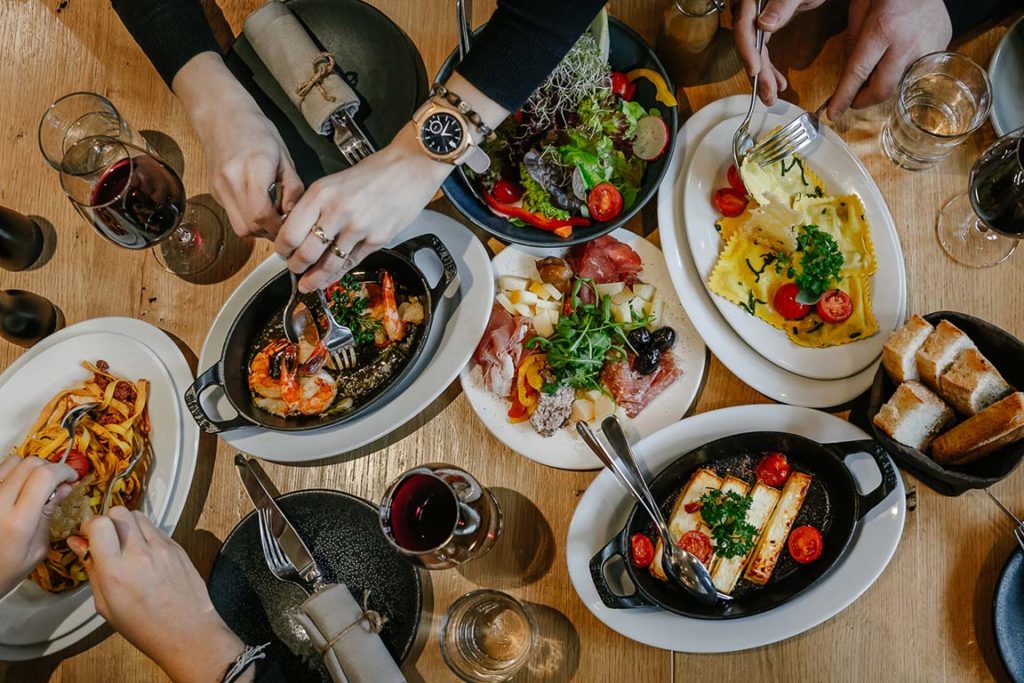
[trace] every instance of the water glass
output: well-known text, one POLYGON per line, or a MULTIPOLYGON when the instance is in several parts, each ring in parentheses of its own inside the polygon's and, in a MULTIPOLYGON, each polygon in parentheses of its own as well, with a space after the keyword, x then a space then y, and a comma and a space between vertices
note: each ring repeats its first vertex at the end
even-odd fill
POLYGON ((885 153, 892 162, 908 170, 922 170, 935 164, 944 158, 982 124, 989 114, 992 102, 991 85, 985 70, 969 58, 954 52, 938 52, 923 56, 909 66, 901 79, 890 116, 881 133, 881 144, 885 153))
POLYGON ((41 118, 38 131, 38 146, 48 164, 59 171, 66 154, 75 144, 85 138, 99 136, 111 137, 125 143, 132 144, 148 150, 145 140, 129 126, 110 100, 98 94, 89 92, 75 92, 63 96, 49 105, 41 118))
POLYGON ((483 589, 469 593, 456 600, 445 614, 440 627, 440 648, 446 664, 460 678, 471 683, 487 683, 507 680, 516 674, 528 661, 536 639, 536 627, 529 613, 517 599, 499 591, 483 589))

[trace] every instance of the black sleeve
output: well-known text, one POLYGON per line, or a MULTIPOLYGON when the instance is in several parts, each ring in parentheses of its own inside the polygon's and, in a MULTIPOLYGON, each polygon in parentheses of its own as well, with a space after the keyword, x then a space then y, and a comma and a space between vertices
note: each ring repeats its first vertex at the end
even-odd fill
POLYGON ((486 95, 509 110, 516 110, 545 79, 579 38, 607 0, 498 0, 496 11, 476 39, 470 52, 457 71, 486 95))
POLYGON ((127 28, 169 87, 174 77, 181 67, 193 57, 202 52, 209 51, 220 52, 220 48, 214 37, 199 0, 111 0, 111 4, 127 28))
POLYGON ((1019 0, 944 0, 951 19, 954 37, 962 34, 987 21, 1009 15, 1015 8, 1020 9, 1019 0))

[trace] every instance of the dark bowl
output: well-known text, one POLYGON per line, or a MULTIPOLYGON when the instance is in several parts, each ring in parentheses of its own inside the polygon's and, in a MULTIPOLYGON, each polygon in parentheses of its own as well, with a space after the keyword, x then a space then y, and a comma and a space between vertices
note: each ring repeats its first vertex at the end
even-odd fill
POLYGON ((378 269, 385 268, 393 276, 397 291, 423 298, 425 316, 407 357, 388 379, 348 411, 326 417, 313 415, 283 418, 261 410, 254 405, 248 381, 249 350, 272 316, 280 315, 290 295, 292 282, 286 269, 258 290, 241 309, 226 337, 221 358, 212 366, 198 376, 185 394, 185 403, 204 433, 215 434, 239 428, 256 426, 279 432, 302 432, 341 424, 352 420, 380 406, 413 368, 423 349, 433 323, 435 310, 447 289, 457 277, 456 264, 447 249, 437 236, 430 234, 412 238, 392 249, 382 249, 370 255, 350 272, 358 280, 374 279, 378 269), (219 420, 206 412, 200 399, 203 393, 214 387, 221 387, 237 415, 233 419, 219 420), (415 254, 424 249, 432 250, 441 261, 445 272, 432 289, 414 262, 415 254))
MULTIPOLYGON (((959 495, 970 489, 986 488, 1010 475, 1024 458, 1024 440, 1009 444, 975 462, 960 466, 942 466, 925 453, 897 442, 870 421, 896 390, 897 384, 888 376, 883 367, 879 366, 871 389, 867 413, 867 421, 874 436, 901 466, 908 470, 931 488, 945 495, 959 495)), ((968 335, 980 351, 999 371, 1010 385, 1019 390, 1024 389, 1024 343, 1009 333, 981 319, 958 312, 940 311, 923 316, 932 326, 943 320, 953 323, 968 335)))
MULTIPOLYGON (((460 212, 478 226, 503 241, 538 247, 557 248, 591 241, 624 225, 654 196, 665 173, 675 145, 678 125, 678 107, 667 107, 655 99, 655 88, 645 79, 639 79, 634 100, 648 108, 656 108, 661 112, 669 131, 669 145, 661 158, 648 163, 636 203, 613 221, 591 223, 589 227, 575 228, 571 238, 563 239, 551 233, 529 227, 520 228, 493 214, 470 185, 461 167, 451 174, 442 187, 444 194, 460 212)), ((610 46, 609 61, 614 70, 627 71, 637 68, 648 68, 660 73, 671 90, 675 92, 671 79, 654 52, 639 35, 617 19, 609 17, 610 46)), ((442 82, 448 78, 458 61, 458 51, 453 51, 444 63, 436 79, 442 82)))
POLYGON ((681 456, 658 474, 648 486, 667 519, 674 502, 696 470, 703 467, 715 470, 720 476, 731 474, 752 484, 756 479, 754 468, 763 452, 778 451, 786 455, 793 469, 811 474, 814 478, 793 527, 811 523, 822 532, 824 543, 822 557, 809 565, 798 565, 784 550, 768 583, 761 588, 741 578, 732 594, 733 600, 709 606, 701 603, 679 586, 655 578, 648 570, 635 568, 629 558, 630 538, 636 532, 656 538, 652 519, 639 505, 634 507, 625 526, 590 562, 591 575, 603 603, 612 609, 657 606, 687 617, 712 620, 722 620, 746 617, 773 609, 792 599, 824 578, 836 565, 848 548, 859 520, 881 503, 896 488, 896 473, 881 447, 871 440, 824 444, 794 434, 778 432, 753 432, 725 437, 699 447, 681 456), (882 475, 878 487, 866 495, 859 494, 854 480, 843 461, 854 453, 867 453, 873 457, 882 475), (632 595, 618 594, 607 584, 604 567, 614 556, 621 556, 628 575, 636 590, 632 595))

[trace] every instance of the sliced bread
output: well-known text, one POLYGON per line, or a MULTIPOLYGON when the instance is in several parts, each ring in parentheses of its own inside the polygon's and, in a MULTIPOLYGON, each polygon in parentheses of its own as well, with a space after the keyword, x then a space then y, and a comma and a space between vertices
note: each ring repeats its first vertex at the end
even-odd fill
POLYGON ((909 381, 899 385, 893 395, 881 408, 873 419, 873 423, 895 440, 907 446, 923 451, 940 432, 955 419, 955 414, 942 399, 919 382, 909 381))
POLYGON ((883 347, 882 354, 882 362, 890 377, 897 383, 919 379, 916 355, 934 329, 932 325, 922 317, 915 314, 909 321, 893 333, 883 347))
POLYGON ((955 409, 966 416, 973 416, 1011 393, 1013 389, 1004 379, 995 367, 974 347, 963 352, 940 377, 940 395, 955 409))
POLYGON ((1004 446, 1024 437, 1024 393, 1016 392, 990 406, 947 432, 934 441, 930 455, 937 462, 944 465, 962 465, 970 463, 1004 446))
POLYGON ((923 382, 936 391, 940 389, 940 378, 943 373, 957 358, 963 351, 975 345, 962 330, 944 319, 935 328, 916 355, 917 369, 923 382))

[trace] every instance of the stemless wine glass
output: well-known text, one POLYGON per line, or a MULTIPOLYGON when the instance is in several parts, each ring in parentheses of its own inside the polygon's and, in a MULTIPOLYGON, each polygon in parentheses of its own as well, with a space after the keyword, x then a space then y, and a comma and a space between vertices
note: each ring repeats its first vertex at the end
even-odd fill
POLYGON ((494 683, 510 679, 528 662, 536 640, 536 626, 528 610, 514 597, 496 590, 482 589, 466 594, 454 602, 444 616, 440 628, 440 648, 446 664, 460 679, 473 683, 494 683))
POLYGON ((63 96, 49 105, 40 120, 37 136, 39 148, 45 159, 54 168, 59 171, 65 155, 74 144, 87 137, 106 136, 149 150, 145 140, 125 121, 111 101, 99 94, 88 92, 75 92, 63 96))
POLYGON ((881 144, 884 152, 892 162, 908 170, 916 171, 930 167, 944 158, 982 124, 988 116, 992 103, 991 85, 984 69, 969 58, 954 52, 936 52, 921 57, 909 66, 900 80, 892 112, 881 133, 881 144))
POLYGON ((968 192, 956 196, 945 205, 939 214, 936 227, 938 238, 943 248, 951 258, 964 265, 981 268, 996 265, 1010 256, 1024 234, 1024 127, 1023 127, 998 139, 983 152, 972 167, 968 192))
POLYGON ((433 463, 410 469, 390 485, 383 498, 380 509, 380 524, 385 536, 391 544, 409 560, 431 570, 450 568, 481 556, 492 548, 502 529, 502 513, 493 495, 466 471, 452 465, 433 463))
POLYGON ((77 210, 108 240, 124 248, 138 250, 159 246, 155 252, 158 262, 171 272, 182 275, 197 273, 211 265, 219 256, 223 246, 223 229, 213 212, 198 204, 186 202, 183 184, 177 173, 155 155, 143 149, 108 136, 94 136, 81 139, 66 151, 60 167, 61 186, 77 210))

